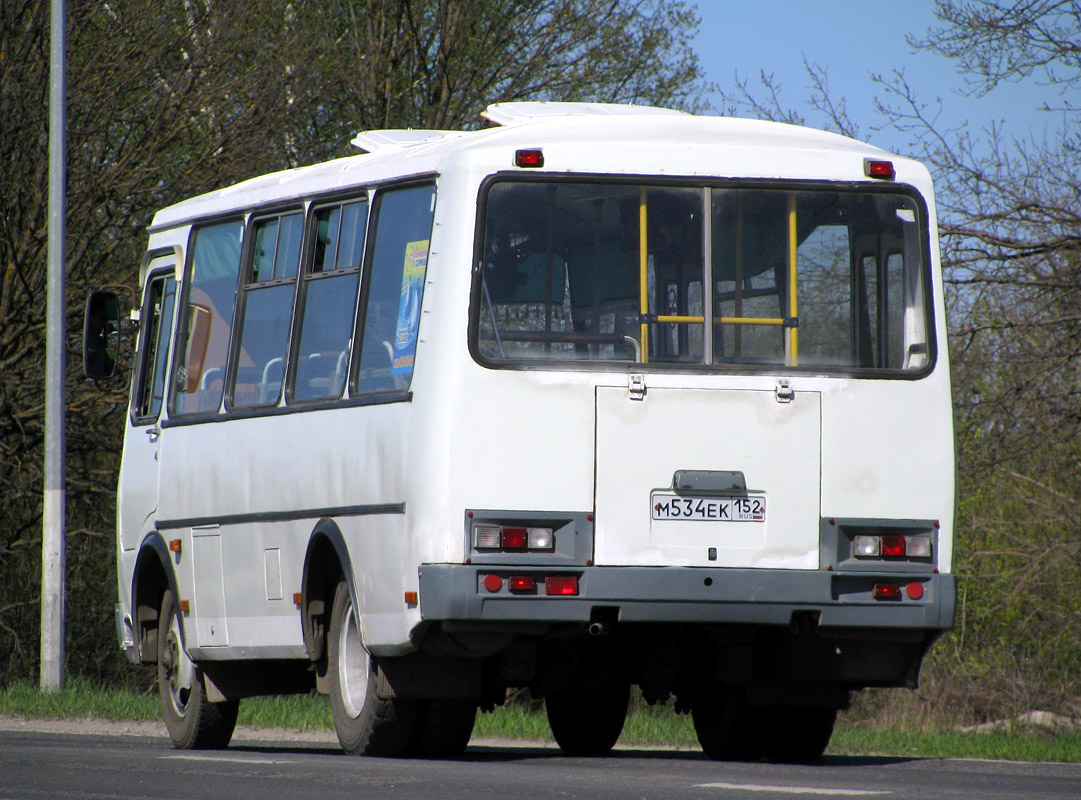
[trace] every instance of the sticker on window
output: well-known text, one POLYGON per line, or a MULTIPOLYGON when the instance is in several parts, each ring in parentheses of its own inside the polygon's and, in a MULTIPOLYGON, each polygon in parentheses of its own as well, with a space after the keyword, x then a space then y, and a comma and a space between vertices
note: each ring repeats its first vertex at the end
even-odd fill
POLYGON ((429 249, 429 240, 411 242, 406 245, 398 319, 395 338, 392 373, 398 374, 411 372, 414 364, 424 279, 429 249))

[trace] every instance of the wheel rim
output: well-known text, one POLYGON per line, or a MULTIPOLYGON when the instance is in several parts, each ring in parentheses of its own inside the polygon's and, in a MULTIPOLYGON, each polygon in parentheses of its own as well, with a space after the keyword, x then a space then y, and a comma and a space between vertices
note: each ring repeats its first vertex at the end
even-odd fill
POLYGON ((339 637, 337 670, 344 709, 351 718, 358 718, 363 709, 367 695, 370 667, 370 657, 363 645, 351 602, 348 602, 343 612, 344 618, 339 637))
POLYGON ((170 700, 176 714, 181 717, 185 716, 191 695, 194 673, 194 665, 182 645, 178 618, 175 614, 171 616, 162 656, 162 666, 170 700))

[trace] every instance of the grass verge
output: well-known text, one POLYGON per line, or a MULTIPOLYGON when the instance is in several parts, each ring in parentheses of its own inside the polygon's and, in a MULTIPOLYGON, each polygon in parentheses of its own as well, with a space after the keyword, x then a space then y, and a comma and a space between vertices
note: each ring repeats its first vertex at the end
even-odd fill
MULTIPOLYGON (((955 731, 913 732, 864 724, 849 724, 840 721, 826 755, 925 758, 972 758, 1081 763, 1081 735, 1075 733, 1052 735, 1035 730, 982 734, 955 731)), ((138 693, 120 689, 103 688, 77 679, 68 681, 61 692, 44 694, 31 684, 13 684, 0 689, 0 715, 38 719, 137 721, 159 721, 160 705, 156 692, 138 693)), ((307 731, 333 731, 333 726, 328 699, 318 696, 285 696, 248 699, 241 703, 238 724, 259 728, 282 728, 307 731)), ((698 748, 691 720, 665 706, 640 708, 637 703, 629 715, 620 742, 624 745, 698 748)), ((542 702, 510 703, 490 714, 478 714, 474 737, 530 741, 552 742, 542 702)))

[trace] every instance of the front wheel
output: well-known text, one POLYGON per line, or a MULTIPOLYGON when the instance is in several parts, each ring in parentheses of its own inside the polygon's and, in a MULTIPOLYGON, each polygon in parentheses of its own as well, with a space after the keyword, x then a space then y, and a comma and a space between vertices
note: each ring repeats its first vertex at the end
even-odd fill
POLYGON ((202 672, 186 652, 181 632, 180 611, 171 590, 165 590, 159 616, 157 682, 167 729, 175 747, 182 749, 222 749, 228 746, 235 727, 239 704, 237 700, 214 703, 208 701, 202 672))
POLYGON ((545 701, 549 724, 556 742, 566 754, 576 756, 597 756, 609 752, 618 740, 623 728, 628 708, 630 687, 628 682, 615 681, 595 687, 589 691, 567 688, 549 695, 545 701))

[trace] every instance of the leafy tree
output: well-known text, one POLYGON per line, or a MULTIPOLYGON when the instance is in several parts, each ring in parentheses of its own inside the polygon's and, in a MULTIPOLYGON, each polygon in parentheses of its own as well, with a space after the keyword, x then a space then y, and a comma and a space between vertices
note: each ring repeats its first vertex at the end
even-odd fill
MULTIPOLYGON (((160 206, 255 175, 356 152, 347 142, 358 129, 389 127, 466 127, 479 124, 478 113, 490 102, 520 99, 588 99, 693 106, 703 87, 697 60, 689 45, 698 22, 688 4, 677 0, 330 0, 319 2, 189 0, 68 0, 69 55, 68 274, 68 668, 98 679, 122 674, 111 619, 115 593, 113 538, 116 472, 127 399, 122 380, 96 387, 82 380, 77 356, 82 306, 88 289, 110 285, 134 289, 148 222, 160 206)), ((49 4, 38 0, 0 0, 0 438, 0 677, 0 682, 34 677, 37 667, 45 336, 49 4)))
POLYGON ((955 684, 967 687, 986 716, 1034 707, 1068 708, 1081 693, 1081 606, 1075 594, 1081 579, 1081 446, 1081 140, 1079 110, 1071 102, 1081 84, 1081 5, 1060 0, 1036 0, 1017 4, 987 0, 939 0, 936 12, 943 24, 912 44, 954 59, 966 75, 970 92, 984 96, 1006 81, 1035 80, 1058 89, 1059 104, 1044 109, 1057 122, 1042 139, 1008 140, 999 124, 979 134, 966 130, 945 134, 898 76, 890 84, 899 103, 885 111, 893 125, 912 132, 935 170, 942 201, 944 255, 953 292, 953 343, 962 493, 962 570, 965 577, 967 614, 955 639, 955 684))
MULTIPOLYGON (((1058 90, 1058 101, 1042 109, 1055 124, 1041 139, 1011 139, 1000 122, 984 130, 944 129, 939 122, 940 102, 925 102, 900 72, 874 78, 884 91, 875 133, 885 129, 909 135, 913 151, 931 167, 936 183, 944 271, 947 283, 959 462, 960 501, 956 569, 962 578, 957 628, 939 647, 929 671, 934 700, 954 715, 984 719, 1032 708, 1077 708, 1081 687, 1081 606, 1076 593, 1081 577, 1081 373, 1081 136, 1074 98, 1081 83, 1081 5, 1069 0, 1031 0, 1021 3, 992 0, 938 0, 935 12, 941 24, 909 44, 954 59, 972 95, 991 95, 1003 82, 1037 81, 1058 90)), ((760 88, 741 80, 725 99, 730 106, 766 118, 802 123, 802 114, 786 107, 773 76, 762 74, 760 88)), ((844 134, 860 136, 841 99, 831 96, 825 69, 807 64, 814 88, 808 103, 817 122, 844 134)))

